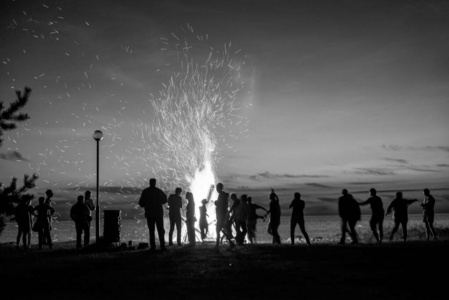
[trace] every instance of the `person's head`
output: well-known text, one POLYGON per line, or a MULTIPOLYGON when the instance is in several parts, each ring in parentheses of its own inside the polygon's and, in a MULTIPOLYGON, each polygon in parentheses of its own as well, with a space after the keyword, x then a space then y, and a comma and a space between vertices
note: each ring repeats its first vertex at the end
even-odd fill
POLYGON ((429 196, 430 194, 430 190, 426 188, 423 190, 423 193, 425 196, 429 196))
POLYGON ((45 198, 43 197, 39 197, 39 201, 38 199, 39 203, 40 204, 44 204, 45 198))
POLYGON ((91 195, 91 191, 86 191, 85 194, 85 199, 90 199, 91 195))
POLYGON ((348 190, 347 189, 343 189, 342 192, 343 195, 347 195, 348 194, 348 190))
POLYGON ((52 189, 51 191, 50 189, 45 192, 45 193, 48 198, 53 197, 53 194, 52 189))
POLYGON ((397 200, 398 199, 402 199, 403 194, 401 193, 403 192, 397 192, 396 195, 397 200))
POLYGON ((149 182, 150 187, 155 187, 156 185, 156 179, 155 178, 151 178, 149 181, 149 182))
POLYGON ((182 191, 183 190, 179 187, 178 186, 175 190, 175 193, 176 195, 180 195, 182 191))
POLYGON ((294 195, 294 198, 297 199, 301 199, 301 194, 298 192, 297 191, 294 195))
POLYGON ((244 193, 241 197, 241 201, 245 203, 247 202, 247 195, 245 194, 244 193))
POLYGON ((235 201, 238 200, 237 195, 234 193, 232 193, 230 197, 231 199, 231 200, 235 201))
POLYGON ((204 199, 200 202, 204 205, 208 204, 207 203, 207 200, 205 199, 204 199))
POLYGON ((252 202, 252 197, 248 197, 247 200, 250 205, 252 202))
POLYGON ((276 200, 276 195, 273 189, 272 190, 272 191, 269 196, 269 199, 272 200, 276 200))
POLYGON ((193 194, 191 192, 187 192, 186 195, 186 199, 190 202, 194 200, 193 198, 193 194))
POLYGON ((77 197, 78 203, 84 203, 84 197, 81 195, 80 195, 77 197))
POLYGON ((222 191, 223 191, 224 186, 223 185, 222 183, 218 183, 216 187, 217 192, 220 193, 222 191))
POLYGON ((372 196, 376 196, 377 192, 376 189, 372 188, 369 190, 369 194, 372 196))

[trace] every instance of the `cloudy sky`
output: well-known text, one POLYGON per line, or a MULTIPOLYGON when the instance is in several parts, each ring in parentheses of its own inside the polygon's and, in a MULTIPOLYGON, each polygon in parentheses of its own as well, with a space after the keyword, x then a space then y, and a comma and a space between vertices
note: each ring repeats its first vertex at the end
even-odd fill
POLYGON ((28 85, 34 90, 26 110, 32 119, 15 131, 7 133, 0 154, 0 182, 8 182, 10 177, 35 172, 40 174, 39 187, 59 189, 95 186, 95 143, 91 137, 94 130, 101 128, 106 136, 101 143, 102 163, 102 185, 144 187, 151 172, 151 160, 142 163, 142 146, 135 141, 136 132, 152 124, 153 109, 149 99, 160 91, 176 69, 176 60, 164 47, 164 42, 176 38, 191 43, 202 39, 201 47, 218 50, 231 43, 242 65, 241 76, 244 87, 237 96, 236 104, 247 121, 236 138, 229 137, 221 151, 223 158, 215 165, 218 178, 234 190, 270 188, 306 190, 310 198, 324 189, 346 187, 364 190, 370 186, 392 190, 429 187, 435 189, 448 187, 449 170, 449 4, 445 1, 267 1, 119 1, 36 1, 6 0, 1 3, 0 33, 2 40, 0 47, 0 99, 7 103, 14 100, 14 91, 28 85))

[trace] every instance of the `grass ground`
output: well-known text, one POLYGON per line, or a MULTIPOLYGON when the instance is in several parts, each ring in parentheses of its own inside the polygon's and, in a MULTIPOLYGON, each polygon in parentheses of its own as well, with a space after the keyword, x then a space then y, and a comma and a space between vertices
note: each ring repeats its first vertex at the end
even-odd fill
POLYGON ((1 286, 6 299, 167 299, 291 299, 446 299, 449 246, 449 240, 418 241, 352 245, 316 244, 309 247, 302 245, 278 245, 262 244, 238 246, 235 250, 227 251, 227 245, 222 245, 218 251, 213 248, 213 244, 200 244, 195 247, 172 247, 166 252, 151 253, 147 250, 106 250, 100 251, 93 249, 75 250, 72 242, 56 244, 53 251, 32 249, 25 252, 8 243, 0 245, 1 286))

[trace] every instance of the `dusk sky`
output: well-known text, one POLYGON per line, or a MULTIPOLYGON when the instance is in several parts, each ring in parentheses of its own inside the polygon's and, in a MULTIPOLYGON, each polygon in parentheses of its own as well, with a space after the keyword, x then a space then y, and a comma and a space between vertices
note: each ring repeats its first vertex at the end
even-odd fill
MULTIPOLYGON (((62 189, 95 186, 95 144, 91 133, 100 128, 105 135, 101 143, 101 184, 111 186, 144 187, 151 176, 151 160, 144 161, 143 140, 138 138, 142 128, 152 124, 153 108, 150 102, 151 94, 157 95, 176 70, 176 56, 164 49, 164 41, 173 41, 174 37, 200 48, 200 52, 223 48, 231 43, 236 62, 241 64, 240 81, 245 85, 236 97, 236 104, 245 120, 233 128, 238 136, 219 144, 222 158, 216 165, 217 177, 231 189, 289 189, 303 191, 310 197, 323 190, 347 188, 367 190, 371 186, 386 190, 448 188, 449 167, 449 3, 445 1, 380 1, 376 0, 318 1, 111 1, 37 1, 3 0, 1 4, 0 99, 7 103, 15 99, 15 90, 28 86, 34 89, 25 110, 32 118, 16 130, 7 133, 0 154, 0 182, 9 183, 11 176, 22 177, 24 173, 38 173, 41 192, 44 188, 62 189)), ((198 62, 206 60, 198 55, 198 62)))

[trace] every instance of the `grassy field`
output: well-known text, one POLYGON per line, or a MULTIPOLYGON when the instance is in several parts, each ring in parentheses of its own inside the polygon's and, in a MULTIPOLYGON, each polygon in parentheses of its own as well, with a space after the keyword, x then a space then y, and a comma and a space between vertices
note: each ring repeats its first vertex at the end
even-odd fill
POLYGON ((263 244, 239 246, 234 250, 228 252, 226 244, 215 250, 212 244, 200 244, 193 248, 186 246, 169 248, 167 252, 151 253, 147 250, 100 250, 92 249, 75 250, 73 242, 58 243, 53 250, 38 250, 34 248, 26 252, 10 244, 0 244, 1 286, 6 299, 200 299, 293 299, 446 299, 447 273, 449 269, 449 240, 443 239, 429 242, 420 241, 352 245, 339 246, 334 243, 315 244, 309 247, 302 245, 277 245, 263 244))

